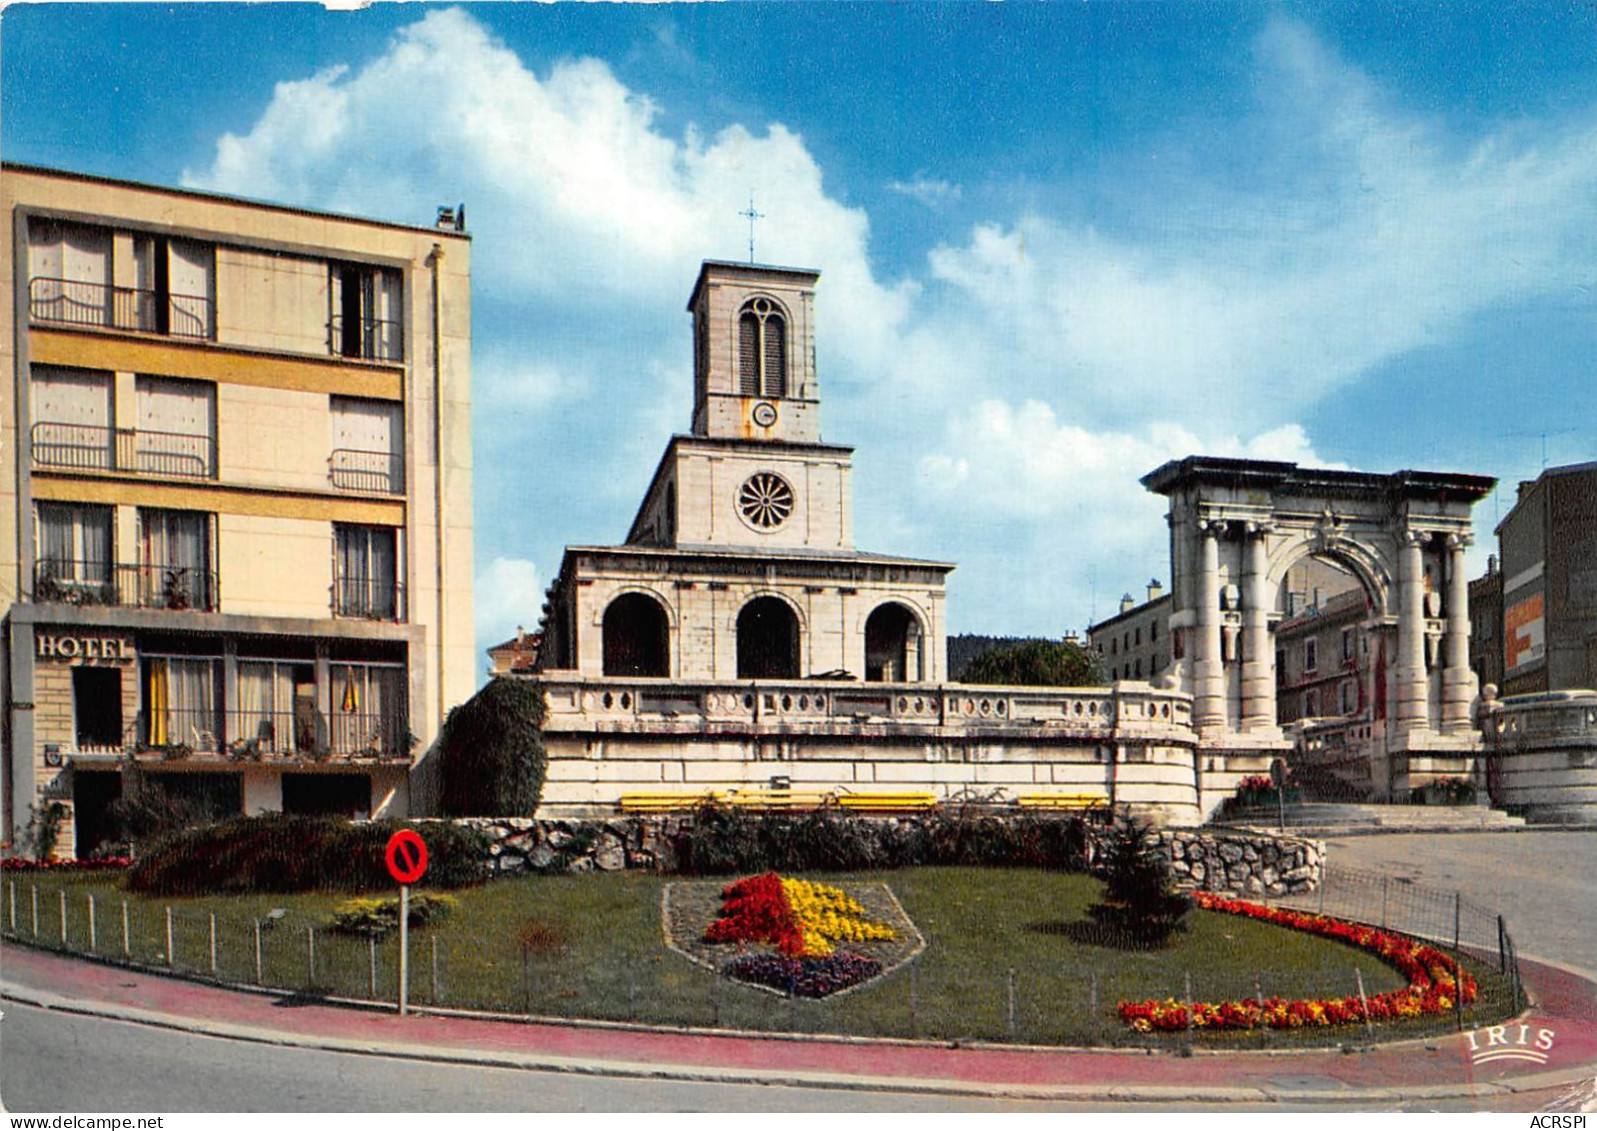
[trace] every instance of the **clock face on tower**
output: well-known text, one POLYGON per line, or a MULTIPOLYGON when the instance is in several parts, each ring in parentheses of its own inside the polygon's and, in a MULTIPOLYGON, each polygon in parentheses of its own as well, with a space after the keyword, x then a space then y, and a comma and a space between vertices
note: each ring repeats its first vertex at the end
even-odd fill
POLYGON ((769 428, 776 423, 778 416, 776 407, 768 402, 761 402, 754 407, 752 414, 753 422, 761 427, 769 428))
POLYGON ((794 493, 790 485, 778 475, 768 472, 757 472, 749 477, 738 489, 737 498, 738 511, 745 521, 758 530, 771 531, 782 525, 794 509, 794 493))

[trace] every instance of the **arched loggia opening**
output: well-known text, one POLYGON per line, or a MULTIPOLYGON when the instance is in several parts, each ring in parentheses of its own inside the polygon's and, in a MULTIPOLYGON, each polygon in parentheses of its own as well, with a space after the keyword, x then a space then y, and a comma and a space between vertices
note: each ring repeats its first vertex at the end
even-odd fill
POLYGON ((641 593, 628 593, 617 597, 606 609, 603 620, 603 675, 611 676, 669 677, 669 625, 665 611, 656 599, 641 593))
POLYGON ((737 675, 738 679, 795 678, 799 676, 800 634, 796 615, 785 602, 776 597, 764 596, 751 601, 740 611, 737 622, 737 675))
POLYGON ((865 628, 865 679, 874 682, 897 682, 922 679, 922 643, 919 621, 909 609, 897 602, 888 602, 875 609, 867 620, 865 628))

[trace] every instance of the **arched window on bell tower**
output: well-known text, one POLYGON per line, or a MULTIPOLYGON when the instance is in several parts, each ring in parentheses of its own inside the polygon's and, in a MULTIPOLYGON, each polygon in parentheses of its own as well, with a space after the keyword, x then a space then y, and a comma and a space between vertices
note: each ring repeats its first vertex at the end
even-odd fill
POLYGON ((738 320, 738 367, 739 391, 743 396, 780 398, 788 396, 786 321, 780 308, 768 298, 756 297, 744 304, 738 320))

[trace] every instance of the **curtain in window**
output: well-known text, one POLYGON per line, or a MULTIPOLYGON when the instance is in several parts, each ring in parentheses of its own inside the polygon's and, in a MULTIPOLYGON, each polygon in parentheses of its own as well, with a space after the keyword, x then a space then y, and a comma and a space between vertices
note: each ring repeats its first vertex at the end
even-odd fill
POLYGON ((397 755, 407 751, 408 719, 405 703, 405 673, 403 668, 349 664, 335 668, 335 705, 333 728, 335 749, 341 753, 397 755))
POLYGON ((210 604, 207 537, 208 515, 199 512, 141 511, 141 559, 144 567, 145 603, 169 607, 209 608, 210 604))
POLYGON ((290 670, 286 666, 267 662, 241 660, 238 665, 238 698, 235 723, 232 729, 232 737, 245 741, 258 741, 264 753, 281 752, 294 749, 293 687, 290 670))
POLYGON ((168 669, 165 660, 151 660, 148 665, 145 705, 147 721, 147 741, 150 746, 166 746, 170 740, 170 721, 169 709, 170 703, 168 669))
POLYGON ((165 730, 168 743, 192 745, 196 750, 215 751, 221 736, 216 679, 217 661, 210 659, 169 658, 158 662, 164 666, 167 704, 165 730))
POLYGON ((342 614, 390 619, 397 615, 397 537, 393 528, 336 527, 336 556, 338 599, 338 612, 342 614))
POLYGON ((110 578, 110 510, 105 507, 41 504, 38 508, 38 551, 40 576, 59 582, 70 582, 104 585, 110 578))

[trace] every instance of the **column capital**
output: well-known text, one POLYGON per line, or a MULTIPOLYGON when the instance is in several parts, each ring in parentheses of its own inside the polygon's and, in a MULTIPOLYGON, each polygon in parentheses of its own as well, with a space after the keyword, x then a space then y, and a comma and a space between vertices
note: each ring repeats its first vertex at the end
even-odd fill
POLYGON ((1410 527, 1405 527, 1398 533, 1398 543, 1400 548, 1415 547, 1421 547, 1429 538, 1432 532, 1410 527))
POLYGON ((1447 546, 1450 550, 1462 552, 1474 543, 1474 534, 1458 532, 1448 534, 1446 540, 1447 546))
POLYGON ((1207 537, 1213 537, 1217 538, 1225 533, 1228 524, 1226 520, 1207 517, 1201 517, 1196 520, 1196 527, 1200 535, 1207 537))
POLYGON ((1250 538, 1263 538, 1277 532, 1277 526, 1273 521, 1263 520, 1250 520, 1244 523, 1245 534, 1250 538))

